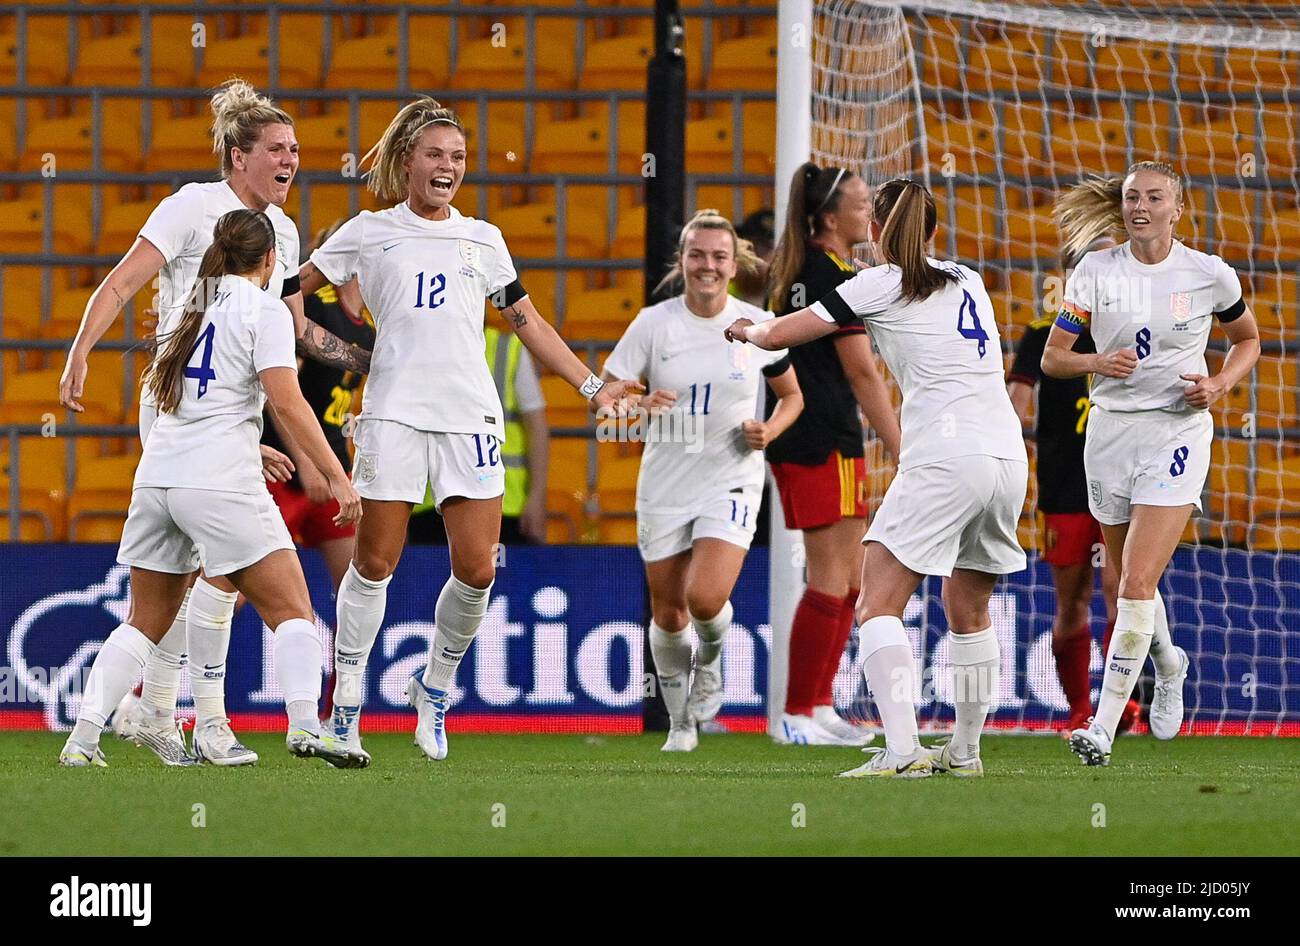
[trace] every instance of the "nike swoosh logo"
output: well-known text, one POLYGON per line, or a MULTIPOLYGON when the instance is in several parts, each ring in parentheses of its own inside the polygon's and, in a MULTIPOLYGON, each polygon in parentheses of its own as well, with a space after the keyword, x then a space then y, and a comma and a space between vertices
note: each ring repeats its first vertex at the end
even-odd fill
POLYGON ((396 246, 399 245, 400 241, 397 243, 391 244, 387 246, 381 248, 384 253, 396 246))

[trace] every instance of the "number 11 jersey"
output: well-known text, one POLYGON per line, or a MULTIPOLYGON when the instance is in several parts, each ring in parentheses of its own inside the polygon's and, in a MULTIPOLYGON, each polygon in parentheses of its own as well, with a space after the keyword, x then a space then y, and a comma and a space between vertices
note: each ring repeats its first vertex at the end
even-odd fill
POLYGON ((1021 426, 1005 388, 1001 343, 995 314, 980 277, 972 270, 954 262, 929 259, 930 265, 957 272, 959 281, 949 282, 921 302, 900 299, 901 271, 897 266, 882 265, 863 270, 810 308, 825 321, 845 325, 863 319, 902 391, 900 471, 957 457, 979 455, 1028 463, 1021 426))
POLYGON ((451 206, 448 219, 434 221, 419 216, 405 203, 377 212, 361 211, 312 254, 311 261, 332 284, 342 285, 356 275, 364 303, 375 319, 376 337, 361 417, 395 421, 425 432, 490 433, 504 440, 503 410, 484 355, 484 298, 502 291, 512 298, 517 289, 516 272, 499 229, 488 222, 463 216, 451 206))

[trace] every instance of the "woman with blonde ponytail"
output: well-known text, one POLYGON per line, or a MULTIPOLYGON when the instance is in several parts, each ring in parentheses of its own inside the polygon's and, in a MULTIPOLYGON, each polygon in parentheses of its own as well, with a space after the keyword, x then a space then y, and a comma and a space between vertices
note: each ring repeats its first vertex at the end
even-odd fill
POLYGON ((408 682, 407 697, 418 712, 416 742, 429 759, 445 759, 448 751, 444 722, 455 673, 483 618, 495 573, 504 488, 504 412, 484 355, 484 298, 501 310, 535 361, 564 378, 598 407, 618 401, 630 385, 603 385, 539 315, 520 282, 499 228, 459 213, 451 203, 465 175, 466 131, 453 111, 426 97, 403 106, 365 159, 369 189, 397 206, 377 212, 364 211, 341 226, 300 269, 301 288, 309 294, 327 283, 339 286, 356 277, 367 309, 374 315, 376 335, 363 412, 356 425, 353 477, 365 509, 351 565, 339 586, 333 726, 337 737, 360 750, 359 723, 365 667, 384 615, 387 586, 400 559, 412 507, 422 502, 429 484, 448 533, 452 573, 439 596, 427 667, 408 682))
MULTIPOLYGON (((867 473, 861 410, 895 459, 901 450, 898 421, 863 324, 840 326, 833 334, 789 350, 805 399, 805 410, 767 450, 787 528, 802 531, 808 581, 792 619, 785 707, 776 741, 800 745, 864 745, 872 735, 838 716, 833 706, 833 683, 854 624, 867 511, 867 473)), ((797 169, 791 183, 785 226, 776 250, 769 280, 771 306, 780 317, 788 315, 821 298, 857 273, 852 248, 867 241, 871 208, 864 179, 844 168, 821 168, 810 162, 797 169)))
MULTIPOLYGON (((60 380, 60 403, 79 413, 89 354, 129 301, 157 276, 158 338, 165 357, 166 340, 174 335, 219 217, 233 210, 249 209, 264 213, 274 228, 278 262, 265 290, 286 303, 293 315, 298 350, 303 356, 364 372, 369 354, 306 320, 297 281, 299 242, 296 226, 282 210, 298 167, 298 149, 291 117, 243 79, 230 79, 211 96, 213 150, 222 177, 219 181, 188 183, 160 203, 150 215, 132 246, 91 296, 60 380)), ((156 650, 147 669, 139 702, 130 697, 113 720, 118 734, 148 747, 170 766, 192 762, 175 717, 181 675, 188 655, 196 713, 193 749, 199 759, 220 765, 252 764, 258 755, 239 742, 231 729, 224 702, 224 682, 230 632, 237 595, 229 581, 198 579, 182 606, 173 629, 156 650)), ((139 408, 140 436, 144 443, 157 414, 152 383, 145 383, 139 408)), ((267 446, 262 451, 267 479, 287 479, 293 464, 282 454, 267 446)))
POLYGON ((131 602, 127 620, 111 633, 94 662, 77 722, 59 758, 66 766, 106 765, 98 740, 108 719, 175 620, 193 573, 200 563, 208 576, 223 576, 250 600, 274 635, 274 663, 290 719, 286 745, 296 757, 321 757, 338 767, 363 767, 369 759, 323 734, 316 713, 321 690, 321 650, 302 568, 288 531, 264 483, 258 446, 264 402, 268 399, 283 425, 325 477, 340 505, 339 524, 357 520, 361 503, 298 388, 291 315, 284 303, 263 290, 277 268, 276 233, 267 214, 244 208, 220 216, 174 330, 166 337, 148 383, 160 413, 144 446, 117 560, 130 567, 131 602))
POLYGON ((1183 183, 1175 168, 1163 162, 1145 161, 1130 166, 1123 178, 1091 178, 1068 190, 1058 201, 1056 214, 1066 252, 1077 252, 1106 231, 1123 230, 1129 239, 1119 245, 1085 254, 1067 281, 1063 307, 1047 339, 1041 366, 1045 375, 1063 379, 1093 374, 1083 460, 1091 514, 1101 525, 1108 552, 1106 566, 1118 582, 1117 618, 1106 657, 1100 698, 1093 720, 1071 732, 1070 747, 1086 765, 1108 765, 1120 722, 1148 653, 1154 662, 1156 683, 1149 713, 1149 727, 1158 739, 1172 739, 1181 729, 1184 712, 1182 688, 1190 667, 1187 654, 1173 642, 1158 585, 1191 516, 1201 512, 1200 499, 1208 474, 1215 429, 1209 407, 1249 373, 1261 353, 1257 324, 1243 297, 1238 276, 1222 259, 1188 248, 1173 235, 1183 211, 1183 183), (1219 372, 1209 376, 1204 353, 1214 321, 1221 323, 1232 347, 1219 372), (1092 332, 1096 353, 1075 352, 1074 342, 1085 328, 1092 332))
POLYGON ((916 182, 898 179, 879 185, 874 195, 869 235, 877 265, 857 274, 809 307, 759 326, 742 319, 727 330, 728 336, 768 349, 799 345, 832 334, 838 327, 864 321, 902 389, 902 446, 897 473, 866 535, 858 603, 859 655, 885 729, 886 747, 868 749, 873 758, 844 777, 927 777, 937 771, 966 777, 983 775, 978 742, 998 685, 999 647, 987 605, 998 578, 1024 569, 1026 561, 1016 535, 1027 486, 1028 463, 1020 425, 1002 381, 1002 348, 992 307, 980 276, 964 265, 937 260, 927 253, 937 227, 937 211, 930 192, 916 182), (925 575, 941 575, 954 672, 955 729, 951 742, 931 749, 920 745, 912 695, 919 683, 901 615, 925 575))
POLYGON ((682 229, 676 261, 661 285, 683 286, 683 293, 638 312, 604 365, 605 380, 643 381, 652 394, 631 400, 627 439, 645 440, 636 496, 638 542, 650 591, 652 619, 647 633, 671 727, 663 751, 693 751, 698 743, 698 724, 715 718, 722 704, 721 652, 734 613, 730 598, 754 534, 764 483, 763 450, 798 417, 804 402, 786 352, 759 352, 724 340, 721 329, 739 318, 764 321, 773 315, 728 294, 727 286, 740 270, 755 271, 760 263, 747 242, 738 238, 731 222, 710 208, 696 213, 682 229), (768 420, 754 418, 759 389, 764 380, 778 400, 768 420), (693 658, 687 628, 693 624, 700 645, 693 658))

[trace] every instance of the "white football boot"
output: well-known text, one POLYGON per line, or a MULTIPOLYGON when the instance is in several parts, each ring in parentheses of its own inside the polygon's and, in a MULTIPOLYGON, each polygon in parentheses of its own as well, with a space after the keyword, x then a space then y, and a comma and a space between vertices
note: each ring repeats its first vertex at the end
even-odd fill
POLYGON ((839 774, 840 778, 925 778, 931 776, 934 770, 931 750, 918 745, 910 755, 897 755, 885 747, 869 747, 862 750, 870 756, 869 761, 858 767, 839 774))
POLYGON ((229 718, 216 717, 196 723, 192 742, 194 755, 199 761, 220 766, 235 766, 255 764, 259 758, 257 753, 240 743, 231 729, 229 718))
POLYGON ((834 736, 844 740, 844 745, 865 746, 874 741, 876 734, 846 720, 837 713, 832 706, 818 706, 813 709, 812 719, 824 730, 834 736))
POLYGON ((420 672, 411 678, 407 688, 408 701, 417 711, 418 722, 413 739, 428 758, 436 761, 448 758, 448 744, 445 727, 445 716, 450 707, 446 692, 427 688, 422 681, 420 672))
POLYGON ((1083 765, 1094 766, 1108 766, 1110 762, 1112 741, 1105 731, 1094 719, 1087 728, 1074 730, 1070 735, 1069 744, 1072 751, 1081 758, 1083 765))
POLYGON ((59 765, 65 767, 107 767, 107 762, 99 746, 90 748, 74 742, 70 736, 60 753, 59 760, 59 765))
POLYGON ((721 654, 709 664, 696 666, 687 702, 687 710, 697 723, 710 721, 716 717, 723 703, 723 683, 721 673, 721 654))
POLYGON ((698 739, 697 728, 693 721, 685 725, 670 727, 667 740, 660 750, 666 752, 692 752, 698 747, 698 739))
POLYGON ((935 772, 949 774, 958 777, 982 777, 984 773, 981 759, 977 756, 972 759, 964 760, 955 760, 951 754, 951 741, 939 745, 928 747, 931 754, 933 767, 935 772))
POLYGON ((347 748, 350 758, 354 764, 346 767, 365 768, 371 763, 371 755, 362 747, 359 731, 359 707, 342 707, 335 704, 329 728, 336 741, 347 748))
POLYGON ((137 706, 130 717, 129 724, 122 727, 129 730, 131 735, 124 737, 135 744, 149 749, 167 766, 181 767, 197 765, 200 761, 186 748, 183 721, 166 716, 157 717, 137 706))
POLYGON ((286 736, 286 747, 291 754, 300 758, 321 758, 337 768, 349 768, 362 767, 350 753, 349 748, 329 733, 313 733, 300 729, 291 729, 286 736))
POLYGON ((832 733, 820 725, 812 716, 783 713, 781 719, 781 728, 779 734, 773 738, 779 744, 825 746, 856 747, 863 744, 855 738, 851 741, 832 733))
POLYGON ((143 713, 142 703, 139 695, 129 690, 121 700, 110 718, 109 722, 115 734, 123 740, 130 740, 134 737, 136 728, 143 713))
POLYGON ((1179 670, 1170 678, 1161 678, 1157 672, 1153 698, 1149 711, 1148 722, 1152 733, 1158 740, 1170 740, 1179 734, 1184 718, 1184 708, 1183 687, 1189 670, 1189 659, 1185 651, 1180 647, 1176 647, 1180 662, 1179 670))

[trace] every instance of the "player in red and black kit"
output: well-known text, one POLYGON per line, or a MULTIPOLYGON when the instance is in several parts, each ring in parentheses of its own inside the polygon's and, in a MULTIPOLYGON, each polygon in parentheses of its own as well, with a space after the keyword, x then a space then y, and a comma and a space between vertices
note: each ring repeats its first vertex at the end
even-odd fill
MULTIPOLYGON (((1091 649, 1090 609, 1094 588, 1094 558, 1103 546, 1102 532, 1089 511, 1083 460, 1087 416, 1090 406, 1088 379, 1083 377, 1061 380, 1042 375, 1040 362, 1053 319, 1049 317, 1033 322, 1019 339, 1008 378, 1008 392, 1023 423, 1027 423, 1034 389, 1038 389, 1035 434, 1037 445, 1038 518, 1042 559, 1050 564, 1057 598, 1052 643, 1059 679, 1070 707, 1069 720, 1063 723, 1063 733, 1085 727, 1092 714, 1089 668, 1091 649)), ((1108 619, 1101 653, 1106 653, 1116 617, 1117 588, 1111 570, 1102 569, 1102 588, 1108 619)), ((1121 720, 1121 731, 1128 729, 1138 713, 1138 704, 1131 700, 1121 720)), ((1080 352, 1096 351, 1091 338, 1085 331, 1073 347, 1080 352)), ((1088 248, 1102 249, 1108 242, 1088 248)))
MULTIPOLYGON (((297 446, 285 441, 275 424, 274 415, 268 411, 262 442, 290 455, 297 469, 289 481, 267 484, 297 545, 320 550, 336 592, 353 553, 355 527, 334 525, 337 506, 326 483, 310 462, 300 461, 297 446)), ((303 394, 321 423, 322 430, 346 472, 351 470, 347 439, 357 407, 353 403, 364 376, 300 358, 299 382, 303 394)), ((342 338, 367 350, 373 349, 375 330, 364 311, 355 281, 337 289, 328 285, 303 299, 306 317, 342 338)), ((336 228, 332 227, 317 236, 315 245, 320 245, 336 228)))
MULTIPOLYGON (((899 424, 864 327, 860 323, 789 351, 805 400, 804 412, 765 451, 777 484, 787 528, 802 530, 808 583, 794 616, 791 632, 787 699, 778 740, 796 744, 865 744, 870 734, 840 718, 833 708, 831 687, 854 622, 868 506, 863 428, 858 413, 859 405, 891 454, 897 458, 900 448, 899 424)), ((816 302, 858 271, 852 260, 852 247, 867 240, 870 212, 866 182, 849 170, 806 163, 796 171, 791 185, 786 224, 769 270, 769 307, 781 316, 816 302)), ((775 406, 769 396, 768 413, 775 406)))

